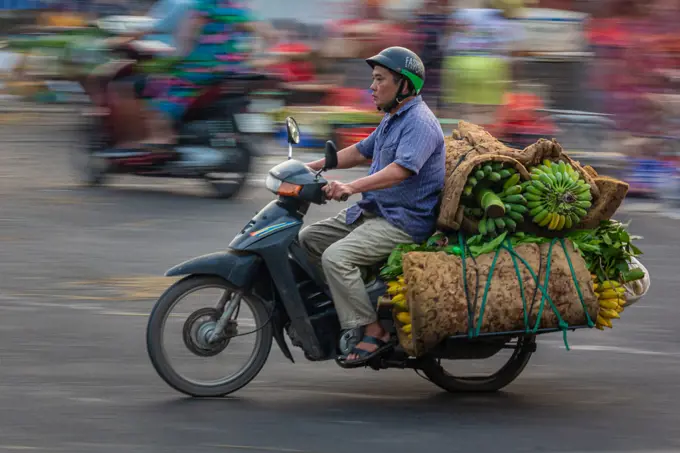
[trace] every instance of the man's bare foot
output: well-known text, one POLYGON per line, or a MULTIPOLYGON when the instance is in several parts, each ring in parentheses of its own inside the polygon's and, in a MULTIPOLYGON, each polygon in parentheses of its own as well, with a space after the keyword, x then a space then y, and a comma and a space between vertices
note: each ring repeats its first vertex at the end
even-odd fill
MULTIPOLYGON (((364 337, 373 337, 383 342, 387 343, 391 336, 382 327, 378 322, 376 322, 365 326, 364 337)), ((381 346, 373 343, 362 341, 356 345, 356 348, 371 354, 381 346)), ((359 354, 349 353, 346 360, 350 362, 362 358, 359 354)))

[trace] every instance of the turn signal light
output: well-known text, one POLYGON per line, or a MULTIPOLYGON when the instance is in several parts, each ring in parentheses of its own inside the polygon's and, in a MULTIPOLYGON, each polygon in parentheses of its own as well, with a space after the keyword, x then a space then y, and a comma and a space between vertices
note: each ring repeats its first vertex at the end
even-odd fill
POLYGON ((289 183, 286 182, 282 182, 277 192, 279 194, 277 195, 294 197, 298 196, 303 186, 289 183))

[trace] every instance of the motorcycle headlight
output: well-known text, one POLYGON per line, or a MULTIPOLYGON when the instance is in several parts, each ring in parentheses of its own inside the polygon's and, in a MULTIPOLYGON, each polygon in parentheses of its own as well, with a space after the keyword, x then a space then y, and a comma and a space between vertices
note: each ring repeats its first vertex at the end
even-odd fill
POLYGON ((300 191, 302 190, 302 186, 282 181, 279 179, 271 175, 268 175, 265 180, 265 185, 267 189, 274 193, 278 195, 291 197, 295 197, 299 195, 300 191))

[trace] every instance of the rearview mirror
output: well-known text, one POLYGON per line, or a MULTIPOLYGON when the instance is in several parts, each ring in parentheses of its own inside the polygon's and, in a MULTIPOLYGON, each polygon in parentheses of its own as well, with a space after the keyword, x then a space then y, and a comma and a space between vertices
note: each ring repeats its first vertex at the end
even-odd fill
POLYGON ((297 122, 291 117, 286 117, 286 123, 288 139, 288 143, 292 145, 293 144, 299 144, 300 140, 299 128, 297 122))
POLYGON ((326 142, 324 153, 325 155, 325 165, 324 170, 330 170, 336 168, 338 165, 337 148, 333 141, 330 140, 326 142))

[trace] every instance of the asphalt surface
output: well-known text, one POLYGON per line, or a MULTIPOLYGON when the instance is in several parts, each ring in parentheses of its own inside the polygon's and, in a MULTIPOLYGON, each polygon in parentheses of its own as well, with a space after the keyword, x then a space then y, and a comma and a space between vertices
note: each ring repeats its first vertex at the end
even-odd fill
MULTIPOLYGON (((652 275, 652 289, 643 301, 625 311, 613 330, 570 333, 571 352, 565 351, 559 333, 541 337, 538 350, 523 374, 501 393, 482 396, 449 395, 410 371, 343 370, 331 363, 307 363, 298 349, 293 350, 297 364, 287 362, 275 345, 261 374, 251 384, 227 399, 192 400, 171 389, 155 374, 146 355, 144 340, 146 318, 156 297, 171 283, 159 278, 167 268, 187 258, 224 248, 234 235, 271 196, 258 186, 258 175, 236 200, 222 201, 207 198, 201 185, 118 177, 104 188, 83 189, 73 185, 66 153, 73 144, 64 125, 55 123, 37 128, 16 125, 0 127, 0 408, 0 452, 19 450, 55 452, 293 452, 344 453, 361 449, 370 452, 458 451, 655 452, 680 450, 680 343, 677 332, 680 311, 676 273, 680 248, 677 238, 680 221, 659 216, 651 205, 632 205, 618 217, 633 220, 631 231, 642 236, 643 261, 652 275)), ((339 203, 311 209, 307 221, 316 221, 342 208, 339 203)), ((264 160, 257 167, 261 173, 270 163, 264 160)), ((359 173, 333 174, 350 179, 359 173)))

